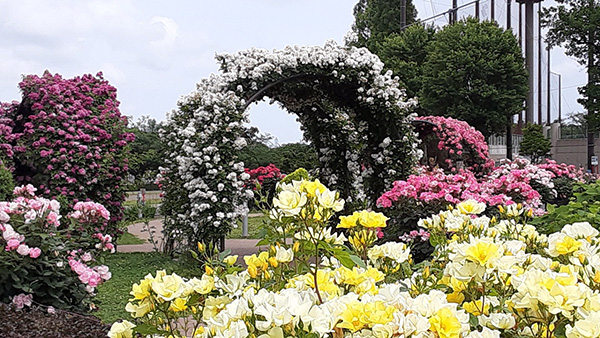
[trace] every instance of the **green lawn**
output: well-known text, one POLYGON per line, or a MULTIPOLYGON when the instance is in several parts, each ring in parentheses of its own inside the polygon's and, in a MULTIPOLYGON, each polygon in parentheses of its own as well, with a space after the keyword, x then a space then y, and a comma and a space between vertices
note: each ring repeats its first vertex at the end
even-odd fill
MULTIPOLYGON (((264 222, 268 220, 268 216, 262 215, 261 216, 249 217, 248 222, 248 231, 249 237, 246 238, 254 239, 258 239, 262 238, 260 231, 262 226, 264 222)), ((238 228, 234 228, 226 238, 233 239, 238 239, 245 238, 242 235, 242 223, 241 219, 237 221, 238 224, 238 228)))
POLYGON ((146 243, 146 240, 141 239, 132 234, 128 232, 125 232, 117 238, 117 245, 123 245, 138 244, 142 244, 146 243))
POLYGON ((112 274, 112 278, 97 288, 97 295, 94 299, 94 303, 98 305, 100 310, 94 314, 104 322, 111 323, 120 319, 127 319, 131 320, 131 316, 125 311, 125 307, 130 297, 129 293, 133 284, 137 283, 149 273, 155 274, 156 270, 160 270, 165 269, 169 274, 174 272, 179 275, 187 277, 200 276, 202 272, 194 262, 185 263, 174 261, 167 255, 160 253, 153 252, 151 253, 117 253, 107 256, 104 263, 109 267, 112 274))

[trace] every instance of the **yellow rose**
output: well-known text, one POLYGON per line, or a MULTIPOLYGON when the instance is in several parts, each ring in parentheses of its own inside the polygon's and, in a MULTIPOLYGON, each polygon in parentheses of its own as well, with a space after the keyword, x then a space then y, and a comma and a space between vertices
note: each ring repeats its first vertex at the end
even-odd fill
POLYGON ((307 202, 307 198, 306 194, 293 191, 282 191, 273 199, 273 203, 274 207, 280 209, 283 214, 287 216, 293 216, 297 215, 301 212, 302 208, 307 202))
POLYGON ((476 316, 479 316, 483 314, 485 315, 489 315, 489 310, 490 306, 489 302, 484 305, 483 305, 481 300, 476 300, 478 301, 467 302, 463 304, 462 305, 463 309, 469 313, 470 313, 476 316))
POLYGON ((314 181, 302 181, 300 185, 300 189, 308 195, 308 197, 313 197, 317 196, 317 193, 322 192, 329 190, 317 179, 314 181))
POLYGON ((460 333, 462 328, 462 324, 460 322, 452 312, 452 310, 446 307, 445 307, 435 312, 437 313, 428 320, 431 326, 430 329, 434 332, 438 334, 439 338, 456 338, 460 337, 460 333))
POLYGON ((278 262, 285 263, 290 262, 292 261, 294 257, 294 253, 292 249, 285 249, 281 247, 277 247, 275 255, 275 257, 278 262))
POLYGON ((225 257, 223 260, 223 262, 229 265, 234 265, 236 263, 238 256, 239 255, 232 255, 225 257))
POLYGON ((132 291, 129 293, 134 296, 134 298, 129 300, 131 301, 135 299, 139 300, 143 300, 144 299, 150 295, 151 284, 152 280, 148 279, 140 280, 140 284, 134 284, 132 287, 132 291))
POLYGON ((468 247, 465 253, 466 259, 479 264, 485 266, 493 259, 501 257, 503 252, 500 247, 496 244, 492 242, 484 241, 480 241, 473 245, 468 247))
POLYGON ((111 328, 108 334, 108 337, 113 338, 132 338, 133 334, 133 333, 132 329, 136 326, 135 325, 128 321, 125 320, 121 322, 116 322, 112 324, 111 328))
POLYGON ((151 311, 154 307, 150 299, 147 299, 143 301, 138 305, 136 305, 132 303, 127 303, 126 307, 125 308, 127 312, 131 313, 131 317, 138 318, 142 317, 151 311))
POLYGON ((349 216, 340 216, 340 222, 337 228, 349 228, 347 229, 354 228, 357 224, 358 218, 358 214, 355 212, 353 215, 349 216))
POLYGON ((359 213, 358 218, 359 223, 363 226, 369 228, 381 228, 386 227, 386 221, 389 219, 381 213, 363 210, 359 213))
POLYGON ((468 215, 475 214, 479 214, 485 211, 486 205, 485 203, 480 203, 475 200, 471 199, 469 199, 469 200, 461 202, 456 206, 459 211, 463 214, 468 215))
POLYGON ((182 298, 175 298, 171 303, 169 309, 170 310, 174 312, 179 312, 184 311, 187 309, 186 300, 182 298))
POLYGON ((170 301, 180 296, 185 290, 185 284, 182 278, 175 274, 170 275, 166 275, 161 278, 161 281, 152 281, 152 289, 157 295, 161 299, 165 301, 170 301))
POLYGON ((340 316, 343 321, 336 325, 339 328, 345 328, 351 331, 351 332, 355 332, 361 329, 365 326, 365 323, 360 320, 361 317, 363 317, 363 313, 364 305, 359 301, 355 300, 348 303, 346 308, 340 316))

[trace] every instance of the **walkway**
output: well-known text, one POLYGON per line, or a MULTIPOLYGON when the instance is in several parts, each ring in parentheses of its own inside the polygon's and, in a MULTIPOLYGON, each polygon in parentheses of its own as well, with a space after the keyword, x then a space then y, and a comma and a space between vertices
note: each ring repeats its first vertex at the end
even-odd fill
MULTIPOLYGON (((231 249, 233 255, 239 255, 240 259, 245 255, 251 255, 257 253, 260 249, 256 245, 259 240, 257 239, 226 239, 225 244, 226 249, 231 249)), ((117 252, 151 252, 155 250, 153 246, 149 241, 148 243, 132 245, 117 245, 117 252)), ((144 230, 144 223, 138 223, 128 226, 128 232, 141 239, 148 241, 149 237, 150 237, 148 232, 144 230)), ((163 222, 161 218, 150 222, 150 227, 155 227, 155 237, 158 241, 160 249, 162 245, 162 234, 163 222)))

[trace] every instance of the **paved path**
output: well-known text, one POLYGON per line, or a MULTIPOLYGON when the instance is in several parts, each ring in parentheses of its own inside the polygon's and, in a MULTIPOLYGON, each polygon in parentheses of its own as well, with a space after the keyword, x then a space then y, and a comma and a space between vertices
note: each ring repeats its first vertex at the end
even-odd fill
MULTIPOLYGON (((150 236, 148 232, 145 229, 144 223, 137 223, 129 226, 128 231, 132 234, 141 239, 148 241, 149 243, 132 245, 117 245, 117 252, 150 252, 154 251, 154 247, 148 240, 150 236)), ((240 257, 238 261, 245 255, 250 255, 258 252, 259 248, 255 245, 260 241, 257 239, 226 239, 225 244, 225 249, 231 249, 233 255, 239 255, 240 257)), ((161 218, 150 222, 150 227, 155 227, 155 232, 154 236, 158 243, 159 251, 162 247, 162 232, 163 222, 161 218)))

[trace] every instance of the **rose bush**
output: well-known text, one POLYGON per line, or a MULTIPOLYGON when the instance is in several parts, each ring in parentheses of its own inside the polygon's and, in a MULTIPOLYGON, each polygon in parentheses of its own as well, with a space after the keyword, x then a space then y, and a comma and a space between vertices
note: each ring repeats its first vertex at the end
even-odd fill
POLYGON ((143 337, 189 336, 198 337, 378 337, 492 338, 507 337, 595 337, 594 332, 600 332, 600 292, 598 286, 600 279, 600 233, 587 223, 566 224, 559 233, 541 235, 528 223, 534 216, 533 210, 517 204, 497 207, 497 217, 482 216, 488 206, 474 200, 468 200, 419 222, 436 248, 432 260, 418 265, 411 264, 411 249, 401 242, 376 246, 377 228, 385 226, 386 217, 378 213, 363 211, 339 218, 339 227, 349 229, 348 236, 334 235, 323 225, 343 203, 335 193, 316 181, 303 181, 281 186, 271 217, 273 221, 271 232, 279 237, 266 252, 244 257, 247 268, 235 266, 236 257, 221 255, 205 265, 206 274, 198 278, 187 279, 159 271, 134 284, 127 309, 136 320, 135 324, 128 321, 113 324, 112 336, 141 333, 143 337))
POLYGON ((91 202, 78 202, 66 217, 61 217, 60 203, 56 200, 46 199, 35 195, 36 189, 30 185, 15 188, 14 194, 15 199, 9 202, 0 202, 0 301, 6 303, 12 301, 18 308, 32 301, 59 308, 85 310, 97 286, 111 277, 108 267, 96 264, 96 260, 102 252, 115 252, 111 236, 100 233, 98 229, 110 219, 109 213, 102 205, 91 202))
POLYGON ((127 144, 134 139, 134 135, 126 132, 127 118, 120 113, 115 89, 103 78, 101 73, 68 79, 46 72, 41 76, 27 75, 19 85, 23 96, 21 103, 0 104, 0 161, 7 161, 6 166, 12 170, 18 184, 32 184, 39 188, 38 194, 47 198, 63 196, 71 206, 80 201, 101 201, 110 213, 112 219, 106 224, 100 225, 100 230, 114 235, 118 232, 115 226, 122 216, 122 203, 125 197, 121 182, 127 176, 127 144))
POLYGON ((254 190, 254 201, 262 208, 266 206, 266 204, 260 202, 265 197, 268 201, 274 196, 276 189, 276 184, 287 176, 280 171, 274 164, 269 164, 268 166, 255 168, 253 169, 245 168, 245 172, 251 177, 245 182, 245 186, 254 190))
MULTIPOLYGON (((455 171, 459 169, 466 169, 477 174, 483 174, 488 172, 494 168, 494 161, 490 158, 488 146, 483 135, 478 131, 466 122, 447 117, 439 116, 421 116, 416 119, 420 121, 426 121, 435 124, 433 128, 433 135, 425 138, 424 143, 427 145, 432 142, 437 151, 433 153, 438 154, 437 162, 441 167, 447 171, 455 171), (456 168, 458 160, 463 162, 463 168, 456 168)), ((428 153, 428 157, 434 155, 428 153)))

